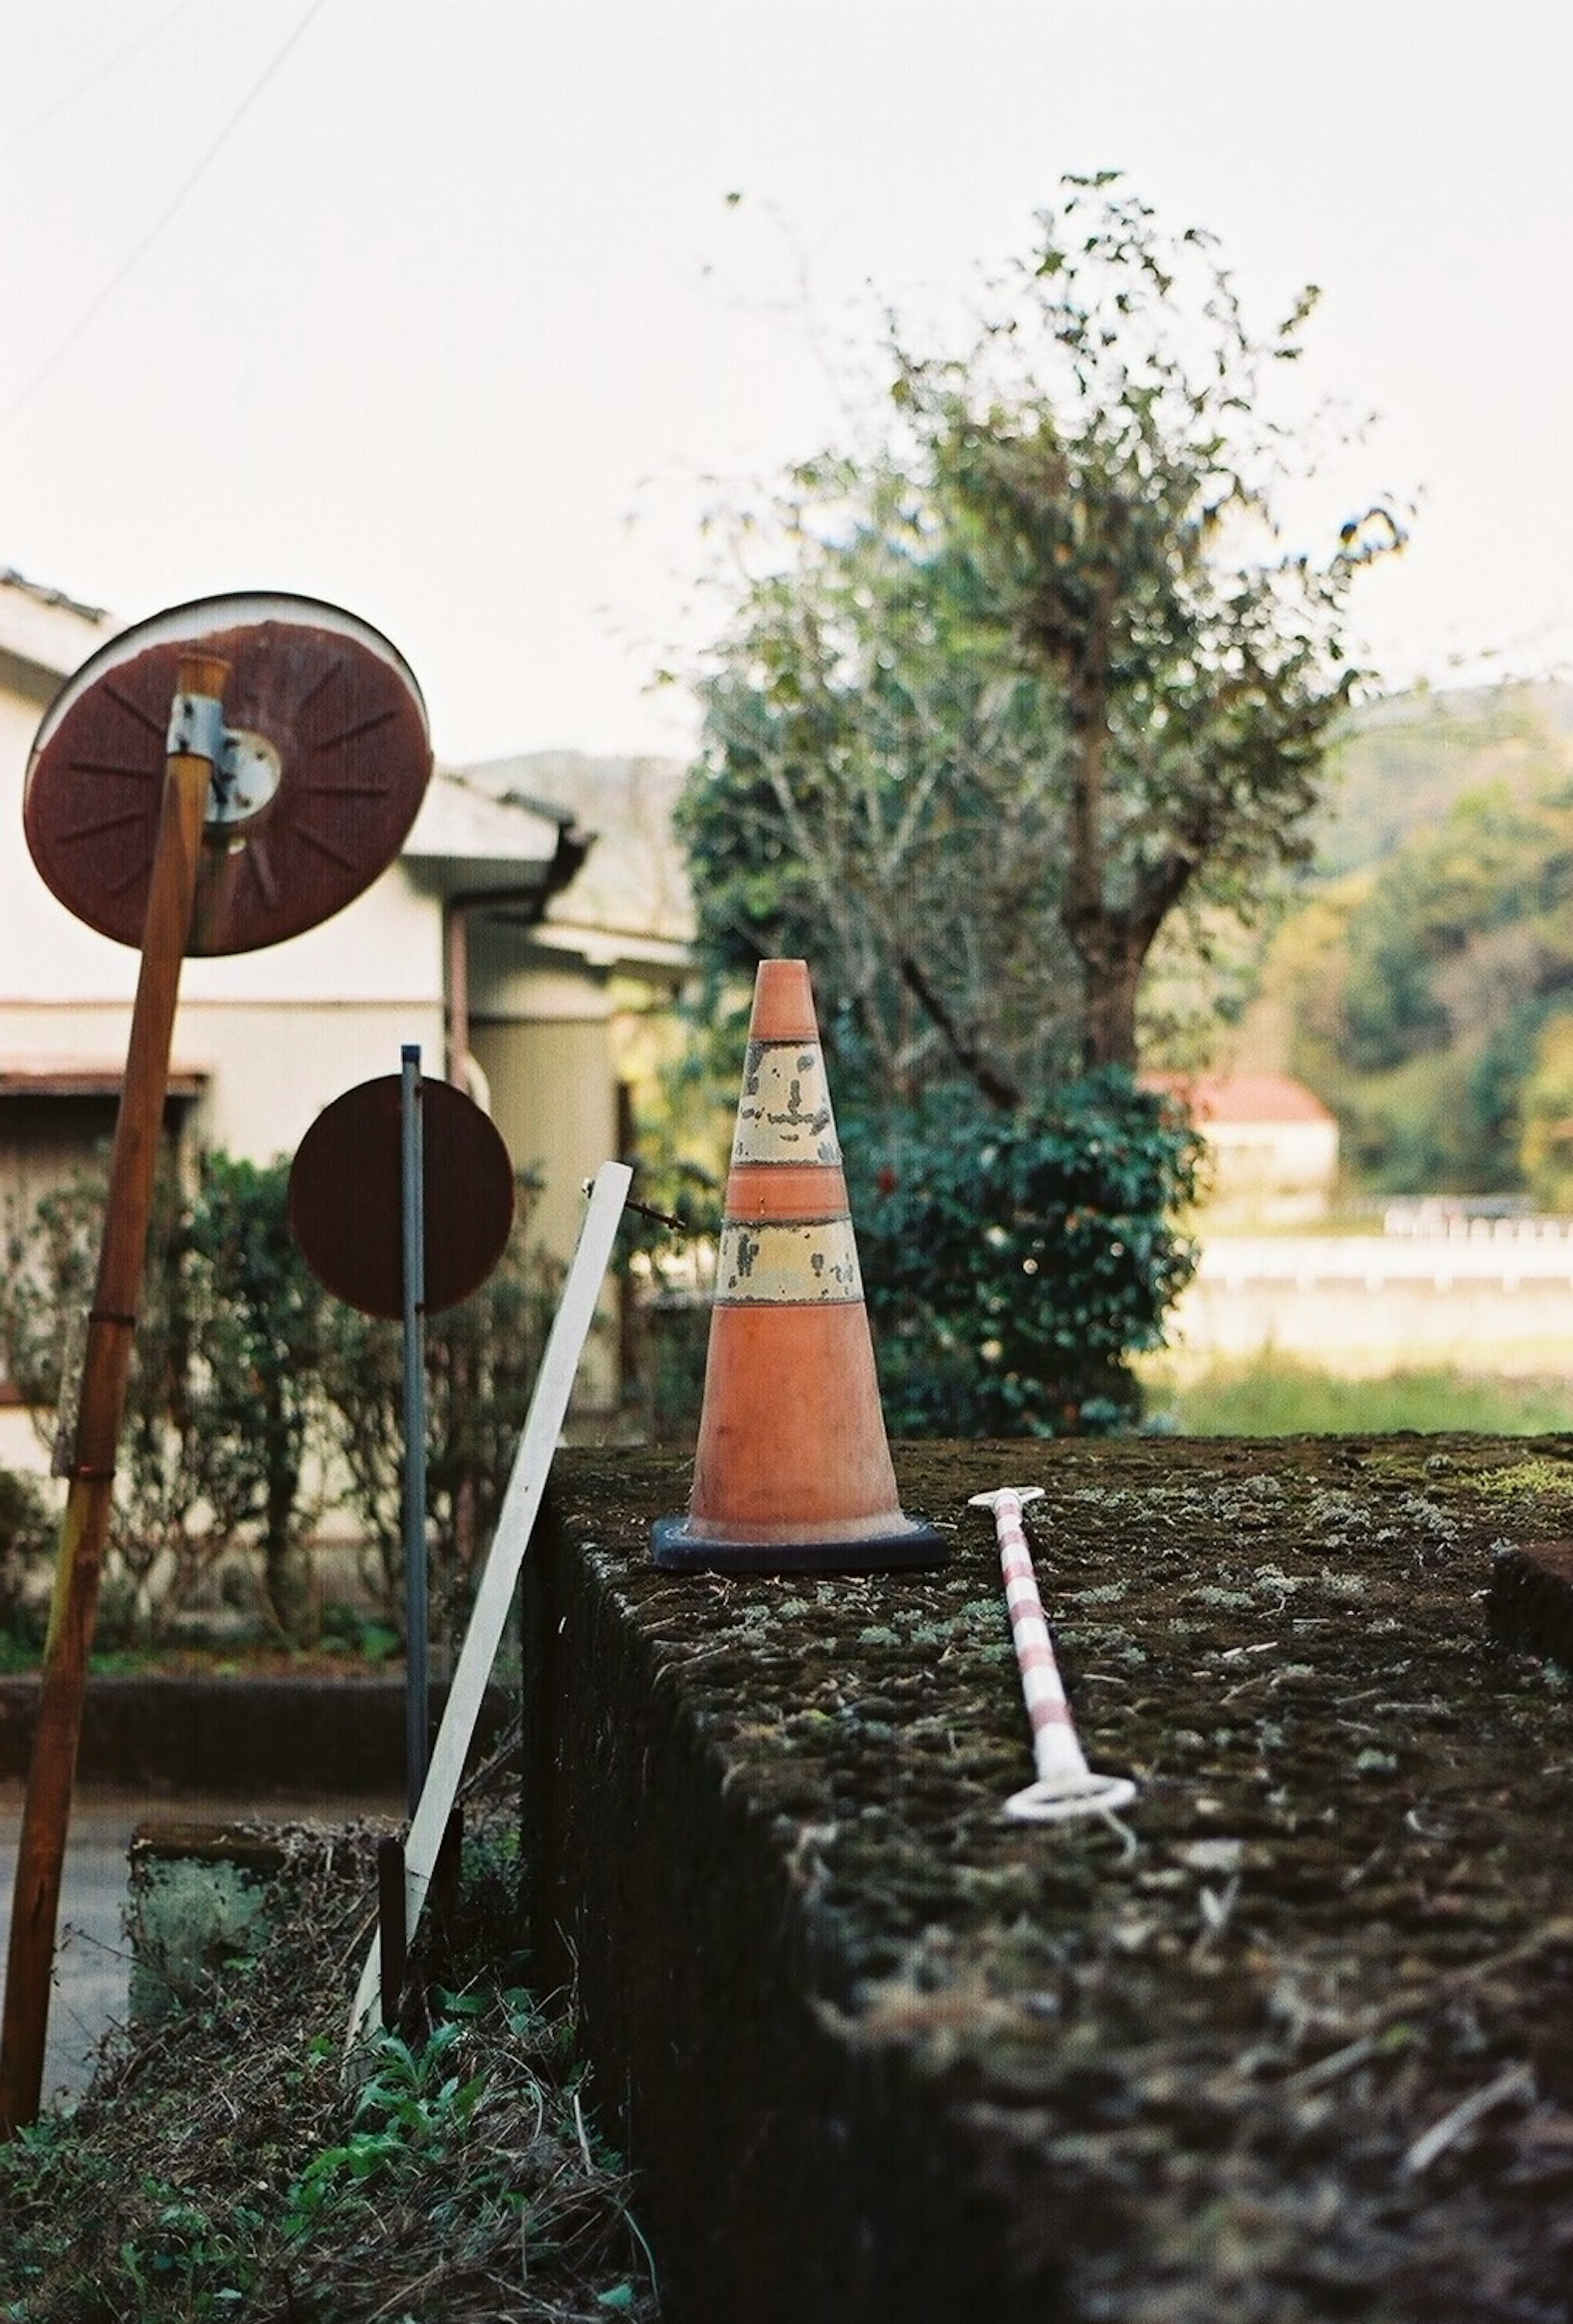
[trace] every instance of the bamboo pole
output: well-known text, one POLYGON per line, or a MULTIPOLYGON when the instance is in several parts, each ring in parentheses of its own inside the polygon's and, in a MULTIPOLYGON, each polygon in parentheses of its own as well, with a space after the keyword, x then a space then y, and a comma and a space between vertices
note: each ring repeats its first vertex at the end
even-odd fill
POLYGON ((192 650, 180 658, 123 1091, 116 1119, 104 1229, 87 1339, 73 1459, 60 1532, 55 1584, 14 1886, 4 2017, 0 2024, 0 2138, 34 2121, 40 2106, 58 1906, 91 1643, 159 1153, 181 961, 190 934, 213 757, 222 728, 221 700, 228 665, 213 656, 192 650))

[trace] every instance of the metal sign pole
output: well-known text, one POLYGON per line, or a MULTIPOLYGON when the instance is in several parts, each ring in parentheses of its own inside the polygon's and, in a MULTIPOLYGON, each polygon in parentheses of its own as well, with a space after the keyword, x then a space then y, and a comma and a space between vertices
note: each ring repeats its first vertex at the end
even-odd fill
POLYGON ((35 2120, 40 2104, 58 1908, 89 1655, 156 1172, 180 967, 191 927, 211 774, 222 744, 226 660, 194 650, 180 656, 167 741, 164 780, 123 1092, 116 1119, 103 1238, 87 1340, 69 1484, 60 1532, 55 1586, 14 1887, 4 2019, 0 2030, 0 2137, 35 2120))
POLYGON ((426 1523, 426 1470, 424 1186, 421 1048, 408 1044, 401 1051, 401 1170, 403 1306, 403 1325, 404 1453, 403 1517, 405 1575, 406 1677, 406 1769, 409 1813, 413 1817, 424 1785, 430 1750, 428 1650, 429 1609, 426 1523))

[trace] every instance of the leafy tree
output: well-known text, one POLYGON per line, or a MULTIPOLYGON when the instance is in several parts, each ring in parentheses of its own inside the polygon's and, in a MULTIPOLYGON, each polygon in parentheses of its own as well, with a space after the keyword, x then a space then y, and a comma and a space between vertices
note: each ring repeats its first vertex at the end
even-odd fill
POLYGON ((1268 373, 1297 356, 1313 290, 1276 329, 1254 337, 1205 235, 1165 235, 1150 210, 1109 176, 1069 181, 1059 211, 1041 217, 1036 246, 1000 285, 977 341, 961 359, 917 356, 893 332, 890 421, 872 451, 806 462, 773 510, 776 562, 748 583, 705 680, 703 750, 681 808, 707 958, 723 971, 775 951, 810 956, 832 1023, 855 1031, 900 1097, 959 1075, 1006 1109, 1071 1066, 1135 1065, 1141 974, 1161 928, 1180 908, 1250 919, 1278 870, 1303 860, 1326 735, 1354 688, 1341 639, 1346 595, 1356 571, 1401 538, 1382 509, 1346 523, 1320 558, 1282 546, 1271 521, 1290 451, 1290 431, 1264 417, 1268 373))
POLYGON ((1522 1140, 1521 1159, 1524 1179, 1538 1206, 1546 1213, 1573 1213, 1573 1010, 1560 1010, 1550 1017, 1542 1028, 1522 1098, 1522 1140))
POLYGON ((1507 1190, 1551 1169, 1544 1110, 1556 1080, 1555 1045, 1538 1050, 1543 1028, 1573 1008, 1573 792, 1566 786, 1519 796, 1500 783, 1460 798, 1439 821, 1417 831, 1378 868, 1330 891, 1287 937, 1276 966, 1278 987, 1298 1031, 1291 1063, 1340 1114, 1347 1156, 1365 1182, 1390 1192, 1507 1190), (1549 1076, 1537 1099, 1541 1125, 1528 1146, 1525 1109, 1537 1071, 1549 1076))
POLYGON ((1533 798, 1565 784, 1573 770, 1573 690, 1558 681, 1431 691, 1424 686, 1363 704, 1338 727, 1329 748, 1329 783, 1317 825, 1317 870, 1334 878, 1378 866, 1419 832, 1437 827, 1461 798, 1471 793, 1501 788, 1515 798, 1533 798))
POLYGON ((1151 210, 1110 175, 1069 180, 1027 256, 990 290, 991 309, 963 356, 919 355, 892 324, 888 395, 872 443, 803 463, 762 519, 745 511, 738 529, 745 581, 702 682, 702 748, 680 808, 711 986, 706 1007, 760 956, 802 954, 812 966, 849 1157, 879 1156, 880 1175, 857 1195, 865 1274, 893 1409, 904 1426, 1035 1429, 1105 1425, 1134 1408, 1128 1351, 1152 1343, 1190 1260, 1167 1218, 1189 1190, 1195 1154, 1183 1130, 1133 1091, 1143 971, 1183 926, 1193 974, 1260 914, 1276 876, 1305 859, 1327 734, 1355 691, 1341 631, 1354 575, 1401 540, 1380 508, 1341 525, 1316 558, 1278 540, 1272 509, 1294 464, 1292 432, 1268 412, 1270 375, 1294 359, 1317 294, 1308 290, 1277 328, 1254 336, 1208 236, 1164 234, 1151 210))

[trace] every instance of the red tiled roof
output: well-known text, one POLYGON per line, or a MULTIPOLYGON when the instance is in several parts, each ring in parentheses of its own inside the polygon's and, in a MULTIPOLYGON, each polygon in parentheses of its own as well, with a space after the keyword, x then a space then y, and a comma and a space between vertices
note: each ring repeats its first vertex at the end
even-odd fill
POLYGON ((1335 1117, 1309 1089, 1289 1075, 1272 1073, 1212 1074, 1152 1073, 1142 1075, 1143 1085, 1180 1097, 1198 1123, 1245 1123, 1332 1122, 1335 1117))

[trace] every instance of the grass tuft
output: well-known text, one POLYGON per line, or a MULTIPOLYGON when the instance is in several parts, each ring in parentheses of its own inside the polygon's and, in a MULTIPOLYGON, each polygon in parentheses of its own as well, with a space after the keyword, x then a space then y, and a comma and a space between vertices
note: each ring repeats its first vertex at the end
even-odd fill
POLYGON ((1443 1368, 1397 1370, 1384 1377, 1356 1379, 1336 1376, 1288 1358, 1270 1354, 1248 1361, 1217 1366, 1194 1378, 1177 1379, 1154 1372, 1148 1379, 1148 1426, 1189 1435, 1374 1434, 1404 1431, 1519 1435, 1560 1433, 1573 1426, 1573 1385, 1475 1376, 1443 1368))

